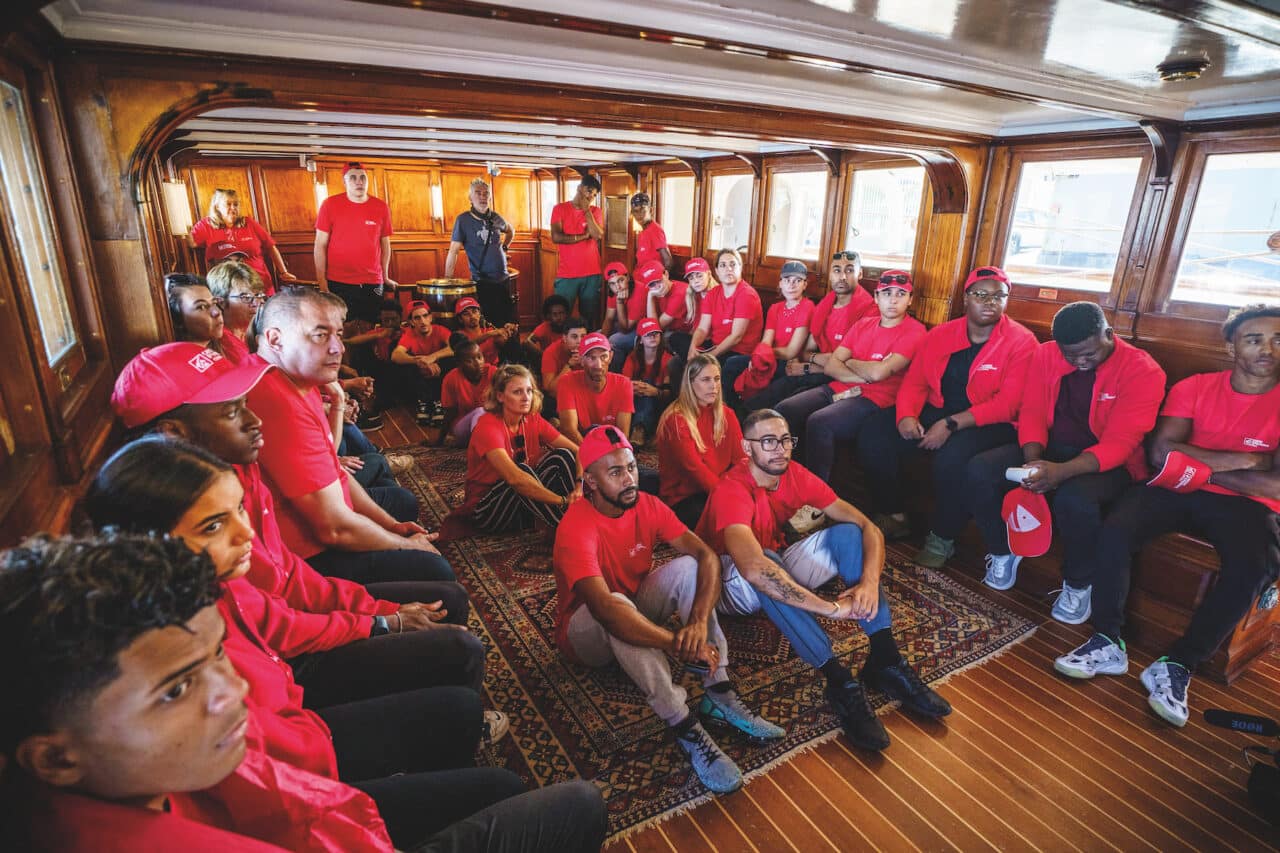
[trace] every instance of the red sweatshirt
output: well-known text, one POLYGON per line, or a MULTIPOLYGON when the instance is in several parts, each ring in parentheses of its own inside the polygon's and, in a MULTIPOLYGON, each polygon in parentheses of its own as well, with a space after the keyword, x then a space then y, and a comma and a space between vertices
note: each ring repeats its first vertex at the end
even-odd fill
MULTIPOLYGON (((1153 429, 1165 391, 1166 373, 1149 354, 1117 338, 1115 350, 1096 370, 1093 399, 1090 404, 1089 427, 1098 440, 1093 446, 1083 449, 1097 459, 1101 472, 1124 465, 1135 480, 1144 480, 1148 473, 1142 442, 1145 435, 1153 429)), ((1019 444, 1047 443, 1062 378, 1076 369, 1063 358, 1056 343, 1052 340, 1040 345, 1032 358, 1027 374, 1021 409, 1018 418, 1019 444)))
POLYGON ((291 607, 300 611, 323 614, 338 611, 367 615, 389 615, 398 611, 399 604, 374 598, 363 585, 341 579, 327 577, 317 572, 285 544, 277 522, 272 494, 262 479, 258 463, 234 467, 245 493, 244 505, 256 534, 247 581, 270 595, 280 597, 291 607))
POLYGON ((701 453, 697 448, 685 418, 673 415, 660 424, 657 435, 659 459, 660 496, 664 502, 673 507, 682 500, 700 493, 709 493, 734 463, 745 456, 742 446, 742 435, 739 423, 732 409, 726 406, 724 410, 725 428, 723 437, 718 445, 714 441, 714 417, 711 407, 702 408, 696 425, 706 450, 701 453))
MULTIPOLYGON (((978 426, 1008 422, 1016 422, 1028 365, 1038 342, 1030 330, 1006 316, 1002 316, 971 366, 967 388, 972 413, 978 426)), ((897 396, 897 418, 918 417, 925 403, 938 407, 942 407, 941 379, 949 359, 953 354, 970 346, 965 316, 935 327, 926 335, 918 348, 897 396)))

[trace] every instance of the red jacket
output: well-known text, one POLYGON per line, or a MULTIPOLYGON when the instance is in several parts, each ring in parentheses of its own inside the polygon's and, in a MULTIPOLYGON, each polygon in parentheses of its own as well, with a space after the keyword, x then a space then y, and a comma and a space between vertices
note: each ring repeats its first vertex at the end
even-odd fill
MULTIPOLYGON (((244 505, 257 536, 252 552, 251 567, 245 579, 271 595, 281 597, 291 607, 299 611, 322 614, 338 611, 367 615, 389 615, 398 611, 399 604, 374 598, 363 585, 337 578, 330 578, 320 574, 286 545, 276 520, 273 496, 263 480, 257 463, 234 467, 245 492, 244 505)), ((368 628, 364 628, 364 636, 368 636, 368 628)))
POLYGON ((250 690, 246 701, 260 724, 259 746, 270 756, 322 776, 337 779, 337 764, 330 733, 322 719, 313 712, 302 707, 303 690, 294 680, 291 668, 273 649, 256 626, 267 613, 266 595, 243 579, 225 583, 218 607, 226 623, 228 633, 223 647, 239 673, 249 682, 250 690))
MULTIPOLYGON (((1027 368, 1037 343, 1032 331, 1007 316, 1002 316, 971 366, 967 388, 972 413, 978 426, 1000 423, 1016 423, 1027 368)), ((941 408, 943 401, 940 386, 943 373, 951 355, 970 346, 965 316, 933 328, 923 339, 900 387, 896 401, 898 420, 919 415, 925 403, 941 408)))
MULTIPOLYGON (((1145 435, 1153 429, 1165 391, 1166 373, 1149 354, 1117 338, 1115 350, 1097 369, 1088 422, 1098 442, 1085 450, 1097 459, 1101 472, 1124 465, 1136 481, 1144 479, 1148 473, 1142 442, 1145 435)), ((1019 444, 1047 443, 1062 378, 1075 369, 1063 357, 1056 343, 1049 341, 1039 346, 1031 361, 1018 422, 1019 444)))

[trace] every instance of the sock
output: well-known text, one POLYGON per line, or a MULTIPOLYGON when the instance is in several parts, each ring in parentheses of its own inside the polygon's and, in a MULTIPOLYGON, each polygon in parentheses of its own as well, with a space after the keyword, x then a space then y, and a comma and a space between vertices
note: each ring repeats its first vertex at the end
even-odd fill
POLYGON ((726 680, 712 685, 709 685, 705 688, 709 691, 717 693, 726 693, 733 690, 733 685, 731 681, 726 680))
POLYGON ((693 726, 697 721, 694 714, 689 713, 680 722, 670 725, 671 730, 676 737, 680 737, 686 734, 693 726))
POLYGON ((890 628, 883 628, 869 635, 870 649, 867 664, 868 668, 877 670, 900 663, 902 659, 890 628))
POLYGON ((851 671, 834 657, 818 668, 826 678, 829 686, 838 688, 853 680, 853 676, 851 671))

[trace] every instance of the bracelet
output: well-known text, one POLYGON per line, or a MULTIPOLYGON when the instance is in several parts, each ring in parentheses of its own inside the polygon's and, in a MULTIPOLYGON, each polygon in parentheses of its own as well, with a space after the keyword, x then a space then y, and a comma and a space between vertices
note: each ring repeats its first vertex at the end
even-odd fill
POLYGON ((397 632, 398 634, 403 632, 403 622, 402 617, 398 611, 395 615, 397 616, 397 632))
POLYGON ((812 352, 809 357, 807 364, 814 365, 815 363, 817 352, 812 352))
POLYGON ((833 601, 833 611, 829 615, 833 616, 839 613, 840 606, 838 601, 833 601))

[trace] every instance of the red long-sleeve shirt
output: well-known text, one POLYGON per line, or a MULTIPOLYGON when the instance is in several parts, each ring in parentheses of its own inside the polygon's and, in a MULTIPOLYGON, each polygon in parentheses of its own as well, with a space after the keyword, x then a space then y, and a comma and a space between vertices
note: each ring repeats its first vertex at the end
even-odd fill
MULTIPOLYGON (((1101 472, 1124 465, 1136 481, 1144 479, 1148 473, 1142 445, 1143 437, 1154 428, 1165 389, 1166 373, 1149 354, 1117 338, 1113 353, 1097 368, 1088 421, 1097 443, 1083 450, 1097 458, 1101 472)), ((1027 372, 1022 404, 1018 417, 1019 444, 1047 443, 1062 379, 1076 369, 1064 359, 1056 342, 1050 341, 1040 345, 1034 354, 1027 372)))
POLYGON ((724 407, 725 431, 718 445, 714 440, 714 414, 709 406, 700 410, 697 426, 705 448, 702 453, 698 450, 688 425, 684 418, 672 415, 662 422, 657 435, 659 457, 660 497, 670 506, 699 493, 709 493, 734 463, 745 456, 742 446, 742 435, 738 420, 731 409, 724 407))
MULTIPOLYGON (((970 370, 966 389, 977 426, 999 423, 1016 423, 1028 366, 1037 342, 1031 330, 1003 315, 995 326, 989 339, 980 350, 970 370)), ((918 417, 925 403, 938 407, 942 406, 941 380, 949 359, 953 354, 970 346, 965 316, 935 327, 927 334, 918 348, 897 395, 897 418, 918 417)))

